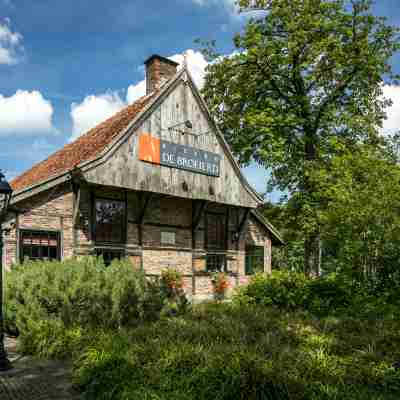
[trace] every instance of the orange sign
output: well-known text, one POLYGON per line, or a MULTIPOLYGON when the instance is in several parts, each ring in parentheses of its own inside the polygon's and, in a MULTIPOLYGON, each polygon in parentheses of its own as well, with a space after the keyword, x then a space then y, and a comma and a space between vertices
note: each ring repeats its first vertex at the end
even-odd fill
POLYGON ((139 159, 143 161, 152 162, 150 163, 160 164, 160 139, 153 137, 148 134, 141 134, 139 141, 139 159))
POLYGON ((139 138, 139 159, 143 161, 172 168, 181 169, 210 176, 220 177, 220 167, 221 155, 184 145, 170 142, 154 137, 147 133, 143 133, 139 138))

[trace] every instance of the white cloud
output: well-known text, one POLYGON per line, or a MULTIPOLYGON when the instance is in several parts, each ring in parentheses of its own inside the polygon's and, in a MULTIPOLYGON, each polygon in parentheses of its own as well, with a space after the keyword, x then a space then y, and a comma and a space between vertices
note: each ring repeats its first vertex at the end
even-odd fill
POLYGON ((237 4, 237 0, 192 0, 193 3, 201 7, 207 7, 216 6, 223 7, 234 20, 245 21, 250 18, 258 18, 266 16, 266 11, 257 8, 250 11, 250 9, 246 11, 240 12, 240 8, 237 4))
POLYGON ((130 85, 127 90, 127 93, 126 100, 128 104, 131 104, 146 94, 146 82, 147 81, 143 80, 139 82, 140 83, 130 85))
POLYGON ((5 97, 0 94, 0 136, 16 135, 21 136, 29 136, 49 134, 55 134, 57 131, 52 122, 52 118, 54 110, 51 102, 45 99, 39 91, 28 91, 18 90, 13 96, 5 97))
MULTIPOLYGON (((208 63, 201 52, 190 49, 186 51, 187 58, 188 68, 196 84, 201 89, 204 83, 205 70, 208 65, 208 63)), ((180 64, 181 69, 183 64, 184 58, 184 54, 177 54, 168 58, 180 64)))
POLYGON ((0 64, 6 64, 10 65, 18 62, 18 53, 23 50, 22 43, 23 38, 21 34, 17 32, 12 32, 10 26, 10 21, 11 20, 7 19, 2 22, 0 20, 0 64))
MULTIPOLYGON (((202 53, 190 49, 186 51, 187 57, 188 67, 191 74, 196 84, 201 89, 204 83, 205 70, 208 64, 204 57, 202 53)), ((133 84, 128 87, 127 92, 126 100, 129 105, 139 98, 145 95, 146 91, 146 83, 144 79, 137 84, 133 84)), ((184 59, 184 54, 176 54, 168 58, 180 64, 178 69, 182 68, 184 59)), ((144 75, 144 69, 140 68, 143 72, 144 75)))
POLYGON ((71 108, 71 113, 70 113, 73 123, 73 133, 70 140, 74 140, 82 134, 113 115, 126 106, 125 102, 120 97, 117 92, 111 93, 111 92, 96 96, 92 95, 87 96, 81 103, 72 103, 71 108))
MULTIPOLYGON (((122 109, 125 106, 132 103, 146 94, 146 85, 145 78, 137 83, 130 85, 127 89, 125 102, 118 93, 112 92, 99 95, 92 95, 88 96, 80 103, 72 103, 71 108, 71 116, 73 124, 73 133, 70 140, 74 140, 82 134, 122 109)), ((201 88, 204 82, 205 70, 208 64, 202 53, 190 49, 186 52, 189 70, 197 86, 201 88)), ((168 58, 180 64, 178 68, 182 68, 184 58, 184 54, 176 54, 168 58)), ((144 69, 140 68, 143 74, 145 73, 144 69)))
POLYGON ((392 106, 387 109, 387 119, 384 121, 382 130, 384 134, 392 134, 400 131, 400 86, 390 85, 385 85, 383 88, 383 94, 385 98, 392 100, 392 106))

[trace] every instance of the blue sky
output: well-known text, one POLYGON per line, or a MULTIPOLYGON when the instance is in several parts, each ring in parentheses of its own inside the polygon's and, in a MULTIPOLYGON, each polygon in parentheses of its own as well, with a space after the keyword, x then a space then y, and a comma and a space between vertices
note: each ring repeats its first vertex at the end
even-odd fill
MULTIPOLYGON (((138 97, 143 91, 143 61, 154 52, 182 61, 181 54, 189 50, 189 65, 199 84, 206 64, 194 42, 197 38, 216 39, 220 50, 227 54, 233 51, 232 36, 242 29, 246 19, 235 12, 232 0, 115 0, 111 1, 87 0, 0 0, 0 167, 11 178, 45 157, 98 122, 107 117, 138 97)), ((380 0, 375 12, 389 17, 390 22, 400 25, 400 8, 398 0, 380 0)), ((400 91, 394 87, 388 87, 387 92, 396 103, 390 113, 386 128, 393 129, 400 125, 400 91)), ((244 170, 248 180, 260 191, 264 191, 268 174, 264 169, 253 165, 244 170)), ((398 57, 392 61, 399 73, 400 61, 398 57)), ((277 194, 271 197, 277 201, 277 194)))

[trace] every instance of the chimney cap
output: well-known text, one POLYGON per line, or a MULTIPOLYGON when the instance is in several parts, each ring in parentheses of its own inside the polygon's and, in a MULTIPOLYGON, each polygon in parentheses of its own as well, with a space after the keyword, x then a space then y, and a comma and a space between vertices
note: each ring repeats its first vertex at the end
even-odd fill
POLYGON ((163 62, 171 65, 176 67, 180 64, 167 58, 159 55, 158 54, 154 54, 148 58, 144 63, 146 65, 147 65, 153 61, 154 59, 158 59, 163 62))

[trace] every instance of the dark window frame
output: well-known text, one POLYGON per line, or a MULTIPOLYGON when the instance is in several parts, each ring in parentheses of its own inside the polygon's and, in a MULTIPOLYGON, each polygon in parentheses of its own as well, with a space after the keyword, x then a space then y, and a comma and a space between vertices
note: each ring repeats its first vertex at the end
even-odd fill
POLYGON ((224 253, 219 252, 211 253, 211 252, 206 254, 206 271, 210 273, 217 272, 228 272, 227 269, 227 255, 224 253))
POLYGON ((61 261, 62 253, 62 235, 61 231, 57 230, 45 229, 36 229, 24 228, 19 230, 18 234, 19 246, 19 260, 22 265, 26 258, 33 261, 43 260, 54 261, 61 261), (30 236, 30 240, 32 241, 35 234, 44 237, 47 233, 47 241, 50 242, 50 236, 56 236, 51 240, 57 240, 57 246, 49 246, 38 245, 36 246, 31 243, 30 245, 25 245, 24 242, 26 236, 30 236), (56 247, 56 253, 55 257, 51 257, 50 252, 52 247, 56 247), (47 253, 47 257, 43 257, 43 250, 44 246, 48 248, 47 253), (29 255, 30 256, 26 256, 24 250, 29 247, 30 248, 29 255), (38 252, 38 256, 33 256, 33 249, 37 249, 38 252))
POLYGON ((92 235, 96 244, 126 244, 127 238, 127 211, 128 213, 127 206, 127 202, 126 195, 124 199, 119 199, 108 197, 101 196, 97 196, 94 194, 92 198, 92 219, 93 217, 92 226, 92 235), (123 204, 123 214, 121 218, 122 221, 121 226, 121 235, 120 240, 110 240, 112 241, 105 240, 101 240, 98 238, 97 227, 98 226, 97 219, 97 208, 96 206, 98 201, 118 202, 123 204))
POLYGON ((116 259, 121 260, 125 258, 126 254, 124 249, 119 249, 103 247, 100 247, 95 249, 96 258, 97 257, 103 257, 104 265, 109 266, 115 258, 116 259), (116 257, 115 255, 119 254, 116 257), (112 256, 113 253, 114 256, 112 256))
POLYGON ((226 239, 226 214, 222 212, 218 212, 207 211, 205 214, 205 220, 204 239, 205 247, 207 251, 214 252, 226 251, 227 240, 226 239), (209 217, 218 218, 222 222, 220 232, 223 235, 218 239, 220 239, 218 245, 214 246, 210 246, 209 237, 208 232, 209 234, 209 217))
POLYGON ((207 252, 206 257, 206 271, 210 273, 217 272, 227 272, 227 257, 226 253, 228 244, 227 240, 228 236, 227 227, 227 212, 209 211, 205 211, 205 221, 204 238, 205 248, 207 252), (216 232, 216 241, 215 245, 212 245, 209 240, 209 217, 219 221, 220 225, 216 232))
POLYGON ((251 276, 259 272, 265 272, 265 247, 263 246, 251 245, 246 245, 245 254, 245 275, 247 276, 251 276), (253 261, 258 261, 262 262, 262 270, 258 272, 258 269, 254 268, 254 265, 250 265, 255 262, 253 261), (260 251, 262 250, 261 254, 257 254, 257 250, 260 251))

